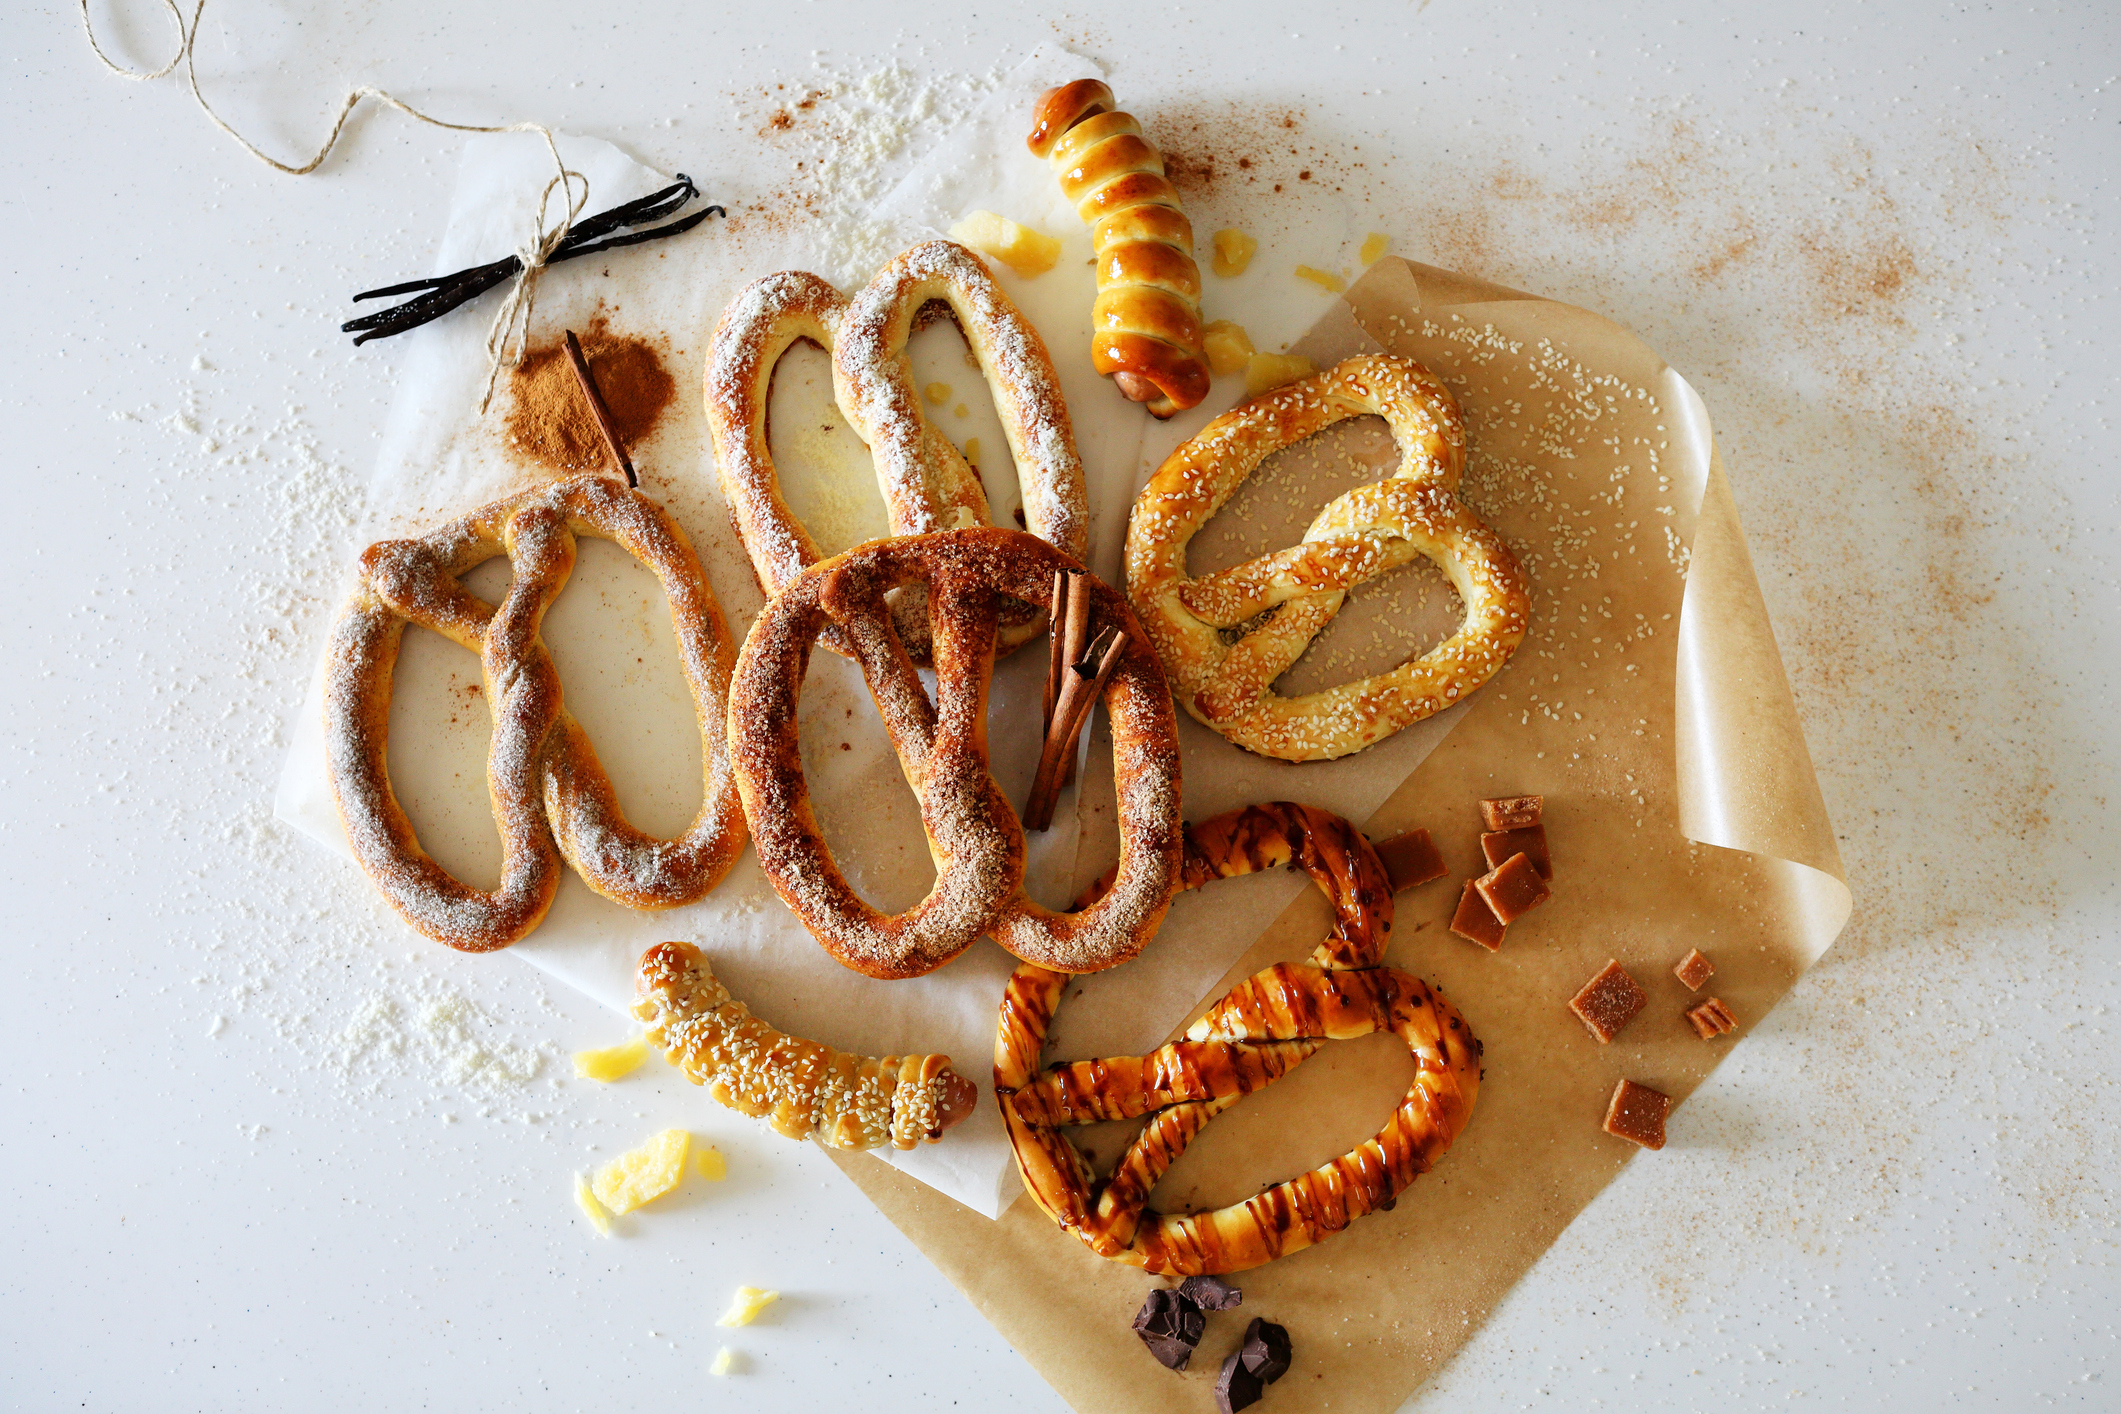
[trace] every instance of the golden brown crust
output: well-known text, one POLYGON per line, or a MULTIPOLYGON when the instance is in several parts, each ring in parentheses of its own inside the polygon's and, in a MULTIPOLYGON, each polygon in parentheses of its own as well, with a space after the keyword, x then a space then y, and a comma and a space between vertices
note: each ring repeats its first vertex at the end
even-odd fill
POLYGON ((1303 867, 1332 899, 1340 925, 1309 965, 1276 964, 1238 985, 1189 1028, 1186 1038, 1145 1057, 1107 1058, 1040 1069, 1041 1053, 1067 978, 1029 965, 1016 969, 1002 1003, 994 1063, 997 1097, 1027 1190, 1040 1207, 1099 1254, 1164 1276, 1238 1272, 1316 1243, 1366 1214, 1388 1206, 1442 1155, 1470 1117, 1479 1084, 1479 1044, 1452 1005, 1405 972, 1379 966, 1390 922, 1391 891, 1375 852, 1349 822, 1307 807, 1277 801, 1213 818, 1189 831, 1185 888, 1288 861, 1303 867), (1293 1069, 1326 1042, 1381 1030, 1399 1035, 1416 1058, 1416 1080, 1382 1131, 1350 1153, 1222 1210, 1164 1215, 1146 1205, 1155 1183, 1212 1117, 1293 1069), (1061 1129, 1071 1125, 1147 1115, 1148 1123, 1102 1184, 1061 1129))
POLYGON ((1457 495, 1465 444, 1463 422, 1451 393, 1417 362, 1385 355, 1364 355, 1266 394, 1217 418, 1164 462, 1142 491, 1130 516, 1127 544, 1128 592, 1172 677, 1177 698, 1194 717, 1245 749, 1288 761, 1331 759, 1360 750, 1464 699, 1501 669, 1523 637, 1531 611, 1527 581, 1514 555, 1457 495), (1189 541, 1268 454, 1364 412, 1385 416, 1401 450, 1401 464, 1390 478, 1350 491, 1323 508, 1300 544, 1197 580, 1188 577, 1185 558, 1189 541), (1429 557, 1450 576, 1466 609, 1459 631, 1424 655, 1385 673, 1293 699, 1271 689, 1337 611, 1349 589, 1418 557, 1429 557), (1222 635, 1271 611, 1234 646, 1222 635))
POLYGON ((1162 158, 1131 115, 1114 110, 1113 92, 1099 80, 1080 80, 1051 90, 1040 99, 1027 143, 1034 155, 1050 159, 1066 196, 1092 230, 1098 292, 1093 310, 1093 365, 1161 419, 1198 404, 1208 392, 1210 375, 1202 344, 1199 269, 1192 256, 1193 235, 1178 193, 1166 176, 1162 158))
POLYGON ((872 1149, 887 1143, 904 1150, 935 1140, 966 1115, 960 1095, 971 1084, 952 1070, 947 1055, 866 1058, 778 1032, 722 987, 698 948, 682 942, 665 942, 645 952, 638 965, 635 1016, 647 1025, 647 1040, 720 1103, 753 1117, 766 1117, 781 1134, 844 1149, 872 1149))
POLYGON ((324 726, 332 783, 349 842, 378 887, 411 925, 436 940, 468 952, 502 948, 535 928, 552 901, 563 856, 598 893, 636 908, 666 908, 698 900, 720 880, 747 838, 721 727, 733 654, 726 622, 684 533, 652 500, 614 480, 594 475, 566 479, 490 504, 420 539, 379 542, 363 554, 361 579, 335 627, 329 649, 324 726), (612 540, 655 572, 668 599, 684 672, 701 726, 705 786, 702 807, 684 836, 666 842, 643 835, 626 822, 588 736, 564 708, 559 679, 539 633, 542 619, 572 570, 578 534, 612 540), (392 675, 405 624, 427 626, 479 655, 493 728, 487 779, 504 851, 502 886, 491 893, 463 885, 424 852, 390 786, 386 761, 392 675), (505 553, 515 573, 502 604, 490 606, 462 587, 460 575, 505 553))
POLYGON ((1069 974, 1101 970, 1135 956, 1154 933, 1177 886, 1181 850, 1175 717, 1160 669, 1123 597, 1085 572, 1078 584, 1092 597, 1092 626, 1117 625, 1131 640, 1105 692, 1120 790, 1121 859, 1112 893, 1079 913, 1044 909, 1023 893, 1024 844, 1020 822, 987 770, 985 720, 997 620, 1006 603, 1044 604, 1057 570, 1080 570, 1080 564, 1027 533, 986 528, 872 542, 808 569, 760 614, 743 648, 731 689, 728 730, 732 757, 762 867, 783 899, 829 952, 853 969, 881 978, 917 977, 941 965, 987 933, 1016 955, 1069 974), (860 665, 920 808, 938 879, 927 897, 903 914, 883 915, 860 898, 839 871, 812 813, 796 729, 798 698, 811 647, 832 626, 860 665), (931 703, 886 605, 888 596, 910 585, 924 588, 938 688, 931 703))
MULTIPOLYGON (((774 367, 793 342, 807 338, 832 354, 836 400, 871 452, 894 536, 989 524, 992 516, 978 472, 923 413, 905 347, 923 311, 939 303, 955 318, 992 391, 1017 472, 1028 530, 1078 559, 1087 551, 1088 501, 1069 416, 1044 343, 976 257, 957 244, 938 240, 917 244, 885 265, 867 287, 848 300, 817 276, 789 271, 763 278, 738 293, 718 323, 705 377, 706 409, 718 470, 738 531, 769 598, 823 556, 783 499, 768 445, 767 406, 774 367)), ((894 605, 901 635, 917 662, 928 661, 925 615, 916 592, 894 605)), ((1002 625, 1004 654, 1037 635, 1042 622, 1036 613, 1016 614, 1002 625)), ((824 640, 836 651, 847 651, 835 633, 824 640)))

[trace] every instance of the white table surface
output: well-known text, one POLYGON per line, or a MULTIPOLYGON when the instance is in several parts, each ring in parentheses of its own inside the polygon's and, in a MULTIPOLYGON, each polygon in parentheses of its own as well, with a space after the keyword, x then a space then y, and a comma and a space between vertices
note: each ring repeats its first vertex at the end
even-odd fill
MULTIPOLYGON (((604 137, 705 184, 770 178, 760 87, 904 64, 924 79, 985 70, 1053 34, 1106 62, 1131 109, 1247 127, 1287 110, 1299 159, 1341 173, 1406 254, 1598 309, 1640 330, 1709 400, 1858 899, 1845 937, 1675 1118, 1673 1147, 1633 1162, 1409 1408, 2121 1407, 2116 1344, 2115 736, 2120 695, 2115 460, 2121 10, 2109 4, 1975 5, 1196 5, 1137 38, 1140 4, 1080 3, 1052 21, 969 5, 412 4, 336 8, 214 0, 199 55, 210 98, 282 153, 310 143, 344 83, 368 81, 472 121, 529 117, 604 137)), ((507 958, 460 958, 408 935, 359 877, 268 818, 285 716, 309 672, 401 354, 337 334, 350 292, 425 271, 457 169, 453 139, 368 110, 317 177, 273 175, 211 129, 175 81, 123 84, 92 63, 70 4, 46 0, 4 14, 5 399, 13 590, 0 632, 0 815, 8 968, 0 1126, 10 1217, 0 1241, 0 1406, 29 1409, 1061 1408, 1056 1397, 821 1157, 716 1109, 666 1071, 605 1088, 565 1078, 567 1050, 613 1039, 614 1019, 507 958), (716 1138, 733 1176, 638 1215, 621 1241, 591 1238, 567 1199, 566 1176, 670 1123, 716 1138), (783 1291, 766 1320, 734 1334, 711 1323, 738 1283, 783 1291), (348 1046, 363 1009, 397 1008, 401 1053, 348 1046), (543 1052, 532 1083, 464 1074, 543 1052), (751 1358, 740 1379, 705 1374, 724 1342, 751 1358)), ((109 22, 116 52, 161 60, 168 20, 137 0, 109 22)))

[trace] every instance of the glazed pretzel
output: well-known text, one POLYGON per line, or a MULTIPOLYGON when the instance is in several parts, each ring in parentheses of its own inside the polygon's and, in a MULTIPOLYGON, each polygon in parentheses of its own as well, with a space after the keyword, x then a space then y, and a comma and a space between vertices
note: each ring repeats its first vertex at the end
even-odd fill
POLYGON ((647 1039, 695 1084, 705 1084, 716 1101, 753 1117, 765 1116, 782 1135, 843 1149, 873 1149, 887 1142, 902 1150, 935 1140, 969 1115, 977 1100, 976 1086, 952 1069, 947 1055, 865 1058, 781 1033, 757 1017, 718 982, 700 950, 683 942, 664 942, 644 953, 638 966, 635 1016, 647 1025, 647 1039))
POLYGON ((1245 749, 1287 761, 1330 759, 1353 753, 1462 700, 1500 670, 1523 637, 1531 610, 1526 579, 1515 556, 1457 495, 1466 442, 1461 416, 1449 391, 1422 366, 1404 358, 1365 354, 1267 394, 1218 417, 1164 462, 1141 493, 1130 516, 1127 544, 1128 592, 1167 667, 1179 700, 1194 717, 1245 749), (1187 543, 1266 456, 1344 419, 1366 413, 1383 415, 1400 447, 1401 463, 1390 478, 1350 491, 1324 507, 1298 545, 1197 580, 1187 578, 1187 543), (1355 587, 1419 556, 1430 558, 1449 575, 1465 607, 1460 629, 1421 657, 1365 679, 1290 699, 1272 690, 1355 587), (1223 637, 1269 610, 1273 612, 1232 646, 1223 637))
POLYGON ((882 979, 922 976, 989 933, 1014 954, 1068 974, 1096 971, 1133 958, 1153 935, 1176 889, 1180 862, 1179 771, 1175 718, 1160 670, 1122 596, 1085 573, 1078 584, 1092 596, 1092 626, 1115 625, 1130 636, 1104 694, 1114 744, 1121 850, 1114 887, 1094 905, 1072 914, 1047 910, 1023 894, 1023 829, 988 771, 985 721, 997 615, 1009 598, 1035 604, 1050 594, 1055 572, 1081 566, 1033 535, 986 527, 872 542, 806 570, 763 610, 743 647, 732 683, 729 717, 731 755, 762 868, 784 901, 827 950, 851 968, 882 979), (812 645, 834 625, 859 663, 920 808, 938 878, 927 898, 904 913, 885 916, 861 900, 839 871, 812 812, 797 735, 797 704, 812 645), (938 690, 932 704, 884 603, 889 592, 914 583, 926 586, 938 690))
POLYGON ((1102 1256, 1161 1275, 1229 1273, 1260 1265, 1321 1241, 1362 1216, 1385 1207, 1440 1158, 1470 1118, 1479 1085, 1481 1047, 1455 1009, 1416 977, 1381 965, 1392 916, 1392 886, 1373 848, 1347 820, 1301 805, 1277 801, 1217 817, 1187 830, 1184 888, 1289 862, 1305 870, 1335 905, 1337 927, 1307 965, 1277 964, 1247 979, 1218 1001, 1177 1041, 1149 1055, 1059 1064, 1041 1073, 1041 1056, 1067 977, 1030 965, 1018 967, 1004 995, 996 1044, 995 1091, 1026 1188, 1042 1209, 1102 1256), (1385 1128, 1354 1151, 1232 1206, 1193 1214, 1162 1215, 1146 1205, 1156 1183, 1211 1118, 1294 1069, 1329 1040, 1348 1039, 1388 1029, 1408 1045, 1417 1065, 1416 1079, 1385 1128), (1064 1127, 1151 1115, 1108 1179, 1098 1180, 1064 1127))
POLYGON ((1092 364, 1131 400, 1143 403, 1160 419, 1196 405, 1206 396, 1211 380, 1202 340, 1199 269, 1192 256, 1193 232, 1160 155, 1132 116, 1114 110, 1115 96, 1105 83, 1087 78, 1050 90, 1040 100, 1027 144, 1034 155, 1051 160, 1065 195, 1092 230, 1098 292, 1093 309, 1092 364))
MULTIPOLYGON (((885 265, 866 288, 845 302, 828 282, 800 271, 767 276, 742 290, 717 325, 706 376, 706 408, 719 474, 742 539, 769 598, 823 555, 782 498, 768 443, 768 404, 773 368, 792 343, 807 338, 832 354, 836 401, 872 453, 894 536, 989 524, 992 514, 978 473, 923 413, 905 347, 923 312, 940 303, 955 319, 991 387, 1022 488, 1026 523, 1032 532, 1080 560, 1087 548, 1087 499, 1071 425, 1046 348, 976 256, 954 243, 937 240, 916 245, 885 265)), ((917 661, 927 661, 926 616, 915 592, 895 604, 901 634, 917 661)), ((1002 625, 1004 653, 1037 635, 1041 619, 1018 610, 1002 625)), ((845 651, 836 634, 827 645, 845 651)))
POLYGON ((507 946, 537 927, 556 893, 562 855, 597 893, 635 908, 655 909, 693 902, 712 889, 742 850, 746 835, 722 730, 733 645, 722 613, 683 531, 649 498, 599 474, 566 479, 490 504, 420 539, 377 542, 362 555, 360 581, 335 625, 328 651, 324 726, 332 784, 349 841, 370 877, 407 922, 432 939, 477 953, 507 946), (560 681, 540 634, 541 620, 572 572, 578 534, 611 540, 655 572, 669 602, 680 658, 701 728, 705 800, 685 835, 666 842, 643 835, 626 822, 587 734, 563 706, 560 681), (480 655, 485 696, 493 721, 487 781, 503 848, 502 885, 494 892, 479 891, 453 878, 422 849, 389 783, 386 761, 393 670, 406 624, 429 628, 480 655), (511 560, 514 580, 498 608, 470 594, 459 577, 501 554, 511 560))

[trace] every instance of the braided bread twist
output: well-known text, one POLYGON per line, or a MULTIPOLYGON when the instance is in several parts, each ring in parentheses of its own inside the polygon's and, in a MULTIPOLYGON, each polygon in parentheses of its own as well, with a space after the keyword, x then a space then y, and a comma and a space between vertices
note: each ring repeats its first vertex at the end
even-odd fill
MULTIPOLYGON (((1103 1257, 1165 1276, 1247 1270, 1323 1240, 1368 1213, 1383 1209, 1442 1156, 1469 1119, 1480 1085, 1480 1045, 1455 1009, 1417 978, 1380 964, 1394 911, 1389 876, 1370 843, 1345 819, 1299 804, 1271 801, 1188 827, 1181 883, 1186 888, 1288 862, 1308 873, 1335 905, 1337 928, 1305 965, 1277 964, 1245 980, 1206 1010, 1181 1039, 1145 1056, 1062 1063, 1040 1073, 1041 1054, 1068 977, 1026 964, 1013 974, 1002 1003, 995 1055, 995 1092, 1027 1190, 1041 1208, 1103 1257), (1410 1047, 1416 1078, 1383 1130, 1348 1154, 1225 1208, 1189 1214, 1161 1214, 1147 1205, 1153 1187, 1212 1118, 1293 1070, 1329 1040, 1349 1039, 1388 1030, 1410 1047), (1063 1132, 1064 1127, 1147 1116, 1149 1121, 1102 1182, 1063 1132)), ((1084 893, 1093 900, 1105 884, 1101 880, 1084 893)))
POLYGON ((720 985, 699 949, 683 942, 665 942, 643 953, 638 969, 635 1017, 648 1024, 647 1038, 695 1084, 705 1084, 715 1101, 752 1117, 766 1117, 780 1134, 843 1149, 873 1149, 887 1142, 902 1150, 935 1140, 970 1113, 978 1096, 972 1082, 952 1070, 947 1055, 865 1058, 778 1032, 720 985))
POLYGON ((1160 155, 1132 116, 1115 110, 1112 90, 1099 80, 1084 79, 1053 89, 1040 98, 1028 146, 1034 155, 1051 159, 1065 194, 1092 229, 1098 291, 1093 312, 1093 364, 1131 400, 1143 403, 1160 419, 1196 405, 1206 396, 1211 379, 1202 344, 1199 269, 1192 255, 1193 232, 1160 155))

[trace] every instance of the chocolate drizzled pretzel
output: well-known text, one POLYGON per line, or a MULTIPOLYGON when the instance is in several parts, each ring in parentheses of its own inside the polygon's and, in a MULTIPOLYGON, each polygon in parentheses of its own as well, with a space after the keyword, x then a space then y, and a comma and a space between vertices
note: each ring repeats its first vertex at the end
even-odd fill
POLYGON ((715 887, 747 839, 722 732, 733 645, 719 606, 684 533, 653 501, 612 478, 584 474, 492 503, 420 539, 378 542, 363 553, 361 579, 334 627, 328 650, 324 727, 333 789, 350 844, 363 867, 406 921, 431 938, 467 952, 505 947, 537 927, 553 899, 563 856, 595 891, 634 908, 667 908, 695 901, 715 887), (572 571, 578 534, 611 540, 655 572, 668 600, 683 670, 701 727, 704 802, 687 832, 673 841, 648 838, 626 822, 588 736, 562 705, 561 685, 539 627, 572 571), (491 893, 461 883, 424 852, 389 783, 386 758, 393 670, 406 624, 429 628, 480 655, 485 698, 493 719, 487 781, 503 848, 502 883, 491 893), (462 587, 461 575, 502 554, 512 561, 514 581, 500 606, 489 605, 462 587))
POLYGON ((1044 603, 1056 573, 1081 566, 1028 533, 986 528, 871 542, 804 571, 763 610, 744 644, 731 686, 729 747, 762 868, 784 901, 826 949, 848 966, 880 979, 922 976, 989 933, 1012 953, 1064 973, 1094 972, 1133 958, 1153 935, 1177 886, 1180 861, 1179 770, 1175 717, 1160 669, 1123 597, 1085 572, 1079 582, 1095 626, 1114 625, 1129 636, 1103 694, 1113 737, 1122 850, 1111 892, 1076 913, 1054 912, 1025 896, 1023 827, 987 769, 985 716, 997 621, 1005 602, 1044 603), (884 916, 861 899, 840 873, 812 811, 796 729, 799 694, 812 646, 835 627, 863 673, 917 799, 938 878, 926 899, 901 914, 884 916), (931 703, 885 600, 908 584, 924 587, 938 691, 931 703))
POLYGON ((1466 436, 1456 401, 1439 380, 1411 359, 1364 354, 1223 413, 1166 460, 1143 489, 1130 516, 1126 552, 1128 591, 1188 712, 1235 744, 1286 761, 1330 759, 1355 752, 1463 700, 1503 667, 1526 632, 1531 606, 1524 572, 1506 545, 1458 496, 1466 436), (1188 577, 1185 551, 1190 540, 1269 454, 1364 412, 1384 416, 1400 448, 1402 461, 1391 477, 1341 495, 1320 512, 1300 544, 1199 579, 1188 577), (1464 605, 1464 622, 1446 641, 1397 669, 1300 697, 1282 698, 1272 687, 1340 608, 1348 590, 1417 558, 1428 557, 1449 575, 1464 605), (1235 644, 1226 644, 1223 633, 1249 624, 1272 611, 1235 644))
MULTIPOLYGON (((1044 343, 976 257, 955 243, 936 240, 915 245, 885 265, 866 288, 844 301, 829 282, 801 271, 769 275, 740 291, 718 322, 705 378, 706 408, 717 466, 737 527, 765 593, 775 596, 823 553, 784 501, 768 445, 768 401, 774 367, 792 344, 806 338, 832 355, 836 401, 871 451, 894 536, 986 525, 992 516, 979 473, 923 413, 905 347, 923 312, 940 306, 956 320, 992 391, 1017 471, 1028 530, 1079 560, 1087 551, 1087 496, 1067 410, 1044 343)), ((898 596, 893 605, 901 638, 917 662, 928 662, 927 618, 918 590, 898 596)), ((1035 609, 1016 607, 1004 618, 1002 653, 1036 636, 1043 618, 1035 609)), ((836 651, 846 651, 836 631, 824 640, 836 651)))
POLYGON ((1285 862, 1304 869, 1335 906, 1336 928, 1307 965, 1278 964, 1252 976, 1209 1007, 1180 1040, 1147 1055, 1039 1066, 1067 977, 1030 965, 1018 967, 1004 994, 996 1042, 995 1091, 1027 1191, 1044 1211, 1101 1255, 1163 1276, 1243 1271, 1318 1242, 1360 1217, 1389 1205, 1443 1154, 1469 1119, 1478 1090, 1480 1046, 1455 1009, 1416 977, 1380 965, 1392 918, 1391 884, 1373 848, 1347 820, 1301 805, 1276 801, 1219 816, 1188 829, 1181 886, 1189 888, 1285 862), (1383 1130, 1350 1153, 1227 1208, 1168 1216, 1147 1207, 1153 1186, 1212 1117, 1292 1070, 1328 1040, 1348 1039, 1384 1029, 1400 1037, 1416 1060, 1416 1079, 1383 1130), (1062 1131, 1068 1126, 1147 1116, 1148 1123, 1102 1182, 1062 1131))

